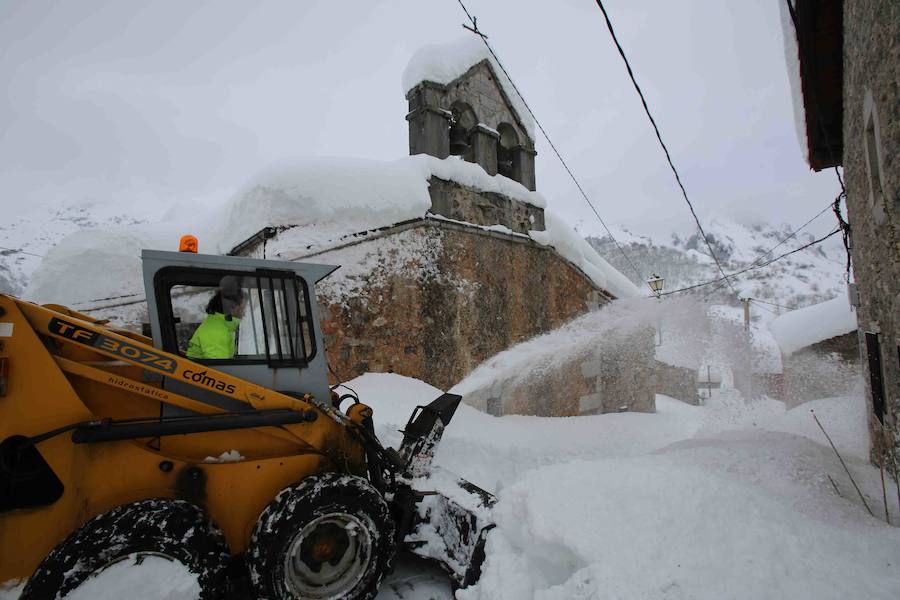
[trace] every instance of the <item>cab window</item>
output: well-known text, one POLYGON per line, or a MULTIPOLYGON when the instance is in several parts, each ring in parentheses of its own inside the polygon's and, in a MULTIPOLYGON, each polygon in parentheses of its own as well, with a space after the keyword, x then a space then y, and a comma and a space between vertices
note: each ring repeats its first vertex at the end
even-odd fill
POLYGON ((170 267, 159 271, 156 277, 156 294, 164 349, 196 360, 236 363, 266 363, 273 366, 303 366, 312 359, 316 351, 310 315, 310 299, 306 282, 292 272, 280 271, 237 272, 170 267))

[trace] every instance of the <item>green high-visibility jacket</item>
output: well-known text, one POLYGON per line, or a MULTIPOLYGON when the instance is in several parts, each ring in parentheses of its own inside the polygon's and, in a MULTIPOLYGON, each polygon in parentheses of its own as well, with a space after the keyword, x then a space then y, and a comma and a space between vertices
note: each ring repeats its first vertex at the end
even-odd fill
POLYGON ((232 359, 236 352, 236 331, 241 319, 236 317, 226 320, 225 315, 219 312, 208 315, 196 330, 190 340, 187 352, 188 357, 194 359, 232 359))

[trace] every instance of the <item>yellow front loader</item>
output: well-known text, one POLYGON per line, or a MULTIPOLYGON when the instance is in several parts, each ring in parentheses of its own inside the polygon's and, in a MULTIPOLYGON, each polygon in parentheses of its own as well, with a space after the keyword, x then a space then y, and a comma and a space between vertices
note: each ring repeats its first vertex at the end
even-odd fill
POLYGON ((433 471, 432 455, 461 398, 447 393, 413 413, 399 449, 384 448, 374 435, 373 410, 354 397, 340 397, 329 388, 314 285, 335 269, 330 266, 144 250, 143 269, 151 337, 110 327, 107 323, 57 305, 40 306, 0 294, 0 580, 28 579, 22 600, 60 598, 112 565, 150 555, 178 561, 197 576, 202 598, 221 598, 229 584, 226 572, 245 570, 259 598, 372 598, 398 550, 408 550, 438 561, 460 587, 478 579, 493 497, 470 483, 433 471), (229 322, 229 355, 199 356, 200 326, 215 318, 229 322))

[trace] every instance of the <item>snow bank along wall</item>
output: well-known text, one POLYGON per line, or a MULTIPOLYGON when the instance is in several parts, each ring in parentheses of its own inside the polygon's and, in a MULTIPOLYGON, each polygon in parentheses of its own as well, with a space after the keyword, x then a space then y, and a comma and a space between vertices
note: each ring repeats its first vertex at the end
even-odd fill
POLYGON ((817 170, 842 164, 852 239, 853 272, 860 289, 857 316, 869 407, 873 460, 881 463, 886 453, 893 460, 900 451, 900 293, 900 133, 900 64, 897 60, 900 21, 896 0, 848 0, 844 2, 819 2, 796 0, 797 36, 790 22, 786 32, 790 72, 802 97, 803 122, 800 127, 810 165, 817 170))

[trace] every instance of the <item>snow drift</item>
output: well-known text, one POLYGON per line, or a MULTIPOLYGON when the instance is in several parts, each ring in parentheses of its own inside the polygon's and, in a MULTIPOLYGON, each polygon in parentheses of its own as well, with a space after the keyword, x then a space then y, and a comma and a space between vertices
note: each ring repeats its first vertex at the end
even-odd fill
MULTIPOLYGON (((150 225, 84 230, 63 239, 47 256, 36 271, 24 296, 30 300, 75 305, 128 294, 142 296, 143 285, 140 267, 140 249, 176 248, 180 235, 190 231, 200 238, 201 252, 223 253, 265 227, 292 227, 292 249, 282 248, 281 258, 295 259, 314 251, 322 251, 342 244, 347 237, 427 215, 430 205, 427 180, 432 176, 450 180, 487 192, 495 192, 541 207, 547 204, 542 196, 501 175, 491 176, 475 164, 452 158, 442 160, 422 154, 391 161, 352 159, 307 159, 277 164, 259 174, 220 207, 212 207, 203 212, 171 211, 169 219, 150 225), (174 217, 189 213, 192 217, 174 217)), ((642 296, 640 290, 612 267, 560 219, 547 212, 547 232, 531 232, 532 239, 555 250, 580 269, 597 285, 618 297, 642 296)))

